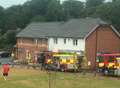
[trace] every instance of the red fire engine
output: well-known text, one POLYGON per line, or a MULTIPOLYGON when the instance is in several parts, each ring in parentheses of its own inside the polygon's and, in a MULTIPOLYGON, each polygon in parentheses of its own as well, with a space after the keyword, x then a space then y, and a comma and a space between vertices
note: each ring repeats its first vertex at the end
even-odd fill
POLYGON ((120 53, 114 53, 112 54, 98 54, 97 57, 96 61, 97 69, 98 71, 104 73, 106 75, 113 75, 120 76, 120 53))

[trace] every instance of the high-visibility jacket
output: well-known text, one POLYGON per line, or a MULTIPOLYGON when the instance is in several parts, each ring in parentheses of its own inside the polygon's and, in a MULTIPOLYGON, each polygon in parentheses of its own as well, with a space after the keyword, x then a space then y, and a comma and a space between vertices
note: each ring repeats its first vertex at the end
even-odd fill
POLYGON ((4 64, 3 67, 3 73, 8 73, 10 69, 9 65, 8 64, 4 64))

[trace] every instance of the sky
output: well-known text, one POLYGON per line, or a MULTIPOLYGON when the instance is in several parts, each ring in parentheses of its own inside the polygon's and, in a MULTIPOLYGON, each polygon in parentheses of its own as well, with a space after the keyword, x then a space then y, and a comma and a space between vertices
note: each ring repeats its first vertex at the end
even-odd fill
POLYGON ((23 4, 23 3, 27 1, 28 0, 0 0, 0 6, 4 7, 5 8, 9 7, 13 5, 23 4))
MULTIPOLYGON (((27 1, 29 0, 0 0, 0 6, 5 7, 3 8, 7 8, 13 5, 17 5, 22 4, 27 1)), ((81 1, 86 1, 84 0, 78 0, 81 1)), ((65 0, 60 0, 63 1, 65 0)))

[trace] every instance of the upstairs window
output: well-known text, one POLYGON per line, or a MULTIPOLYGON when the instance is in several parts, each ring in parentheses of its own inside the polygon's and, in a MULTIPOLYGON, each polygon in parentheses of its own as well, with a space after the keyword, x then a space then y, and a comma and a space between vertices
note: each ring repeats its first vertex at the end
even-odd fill
POLYGON ((37 44, 41 45, 42 44, 47 44, 47 39, 41 38, 37 40, 37 44))
POLYGON ((42 39, 38 39, 37 43, 38 41, 38 44, 42 44, 42 39))
POLYGON ((64 38, 64 44, 66 44, 66 38, 64 38))
POLYGON ((58 44, 58 39, 56 38, 54 38, 54 44, 58 44))
POLYGON ((73 45, 77 46, 78 44, 78 40, 76 39, 73 40, 73 45))
POLYGON ((34 44, 35 44, 35 39, 31 38, 30 40, 29 38, 29 43, 34 44))
POLYGON ((47 40, 45 39, 41 39, 42 44, 47 44, 47 40))

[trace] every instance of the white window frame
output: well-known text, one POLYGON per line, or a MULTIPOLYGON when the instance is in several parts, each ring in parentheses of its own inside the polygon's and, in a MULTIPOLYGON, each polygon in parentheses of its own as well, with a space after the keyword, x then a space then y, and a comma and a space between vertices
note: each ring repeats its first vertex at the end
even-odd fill
POLYGON ((54 44, 58 44, 58 38, 54 38, 54 44))
POLYGON ((67 39, 65 38, 63 40, 65 45, 67 43, 67 39))
POLYGON ((78 44, 78 39, 73 39, 73 45, 77 46, 78 44))

